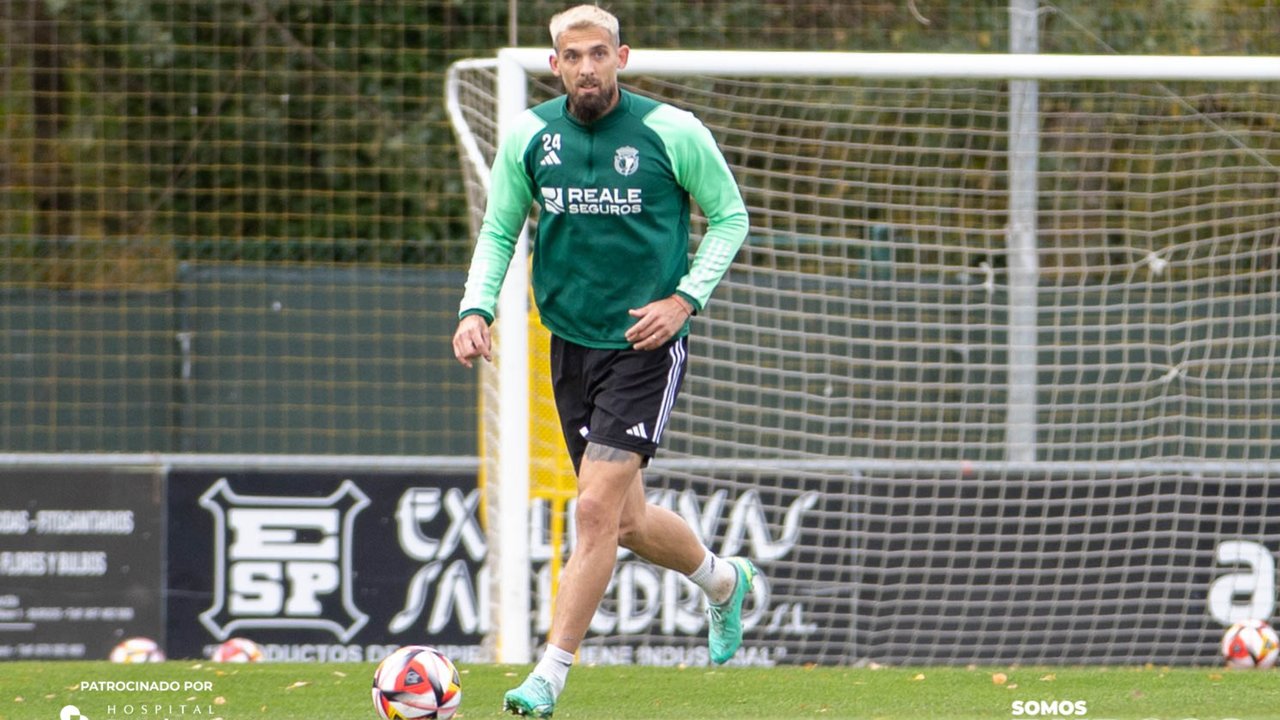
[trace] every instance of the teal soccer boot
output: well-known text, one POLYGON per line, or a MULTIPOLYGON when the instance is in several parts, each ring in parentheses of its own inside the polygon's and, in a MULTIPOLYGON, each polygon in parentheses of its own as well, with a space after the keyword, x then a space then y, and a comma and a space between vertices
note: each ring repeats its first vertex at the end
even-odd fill
POLYGON ((728 600, 721 604, 708 603, 706 612, 709 622, 708 644, 712 661, 716 664, 724 664, 736 653, 742 642, 743 631, 742 622, 742 608, 746 595, 752 589, 758 570, 748 559, 735 557, 726 560, 737 570, 737 579, 733 592, 728 600))
POLYGON ((503 704, 503 710, 515 715, 536 718, 548 718, 552 717, 556 704, 556 700, 549 682, 540 676, 530 674, 520 686, 507 692, 504 697, 503 704))

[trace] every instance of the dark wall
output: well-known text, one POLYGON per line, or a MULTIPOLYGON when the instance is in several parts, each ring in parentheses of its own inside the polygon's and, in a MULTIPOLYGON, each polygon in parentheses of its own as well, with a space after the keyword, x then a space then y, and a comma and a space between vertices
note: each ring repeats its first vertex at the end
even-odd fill
POLYGON ((0 297, 0 449, 12 452, 168 452, 475 455, 476 377, 453 361, 449 348, 463 276, 457 270, 232 268, 188 266, 181 269, 176 289, 150 292, 62 292, 44 289, 10 290, 0 297))

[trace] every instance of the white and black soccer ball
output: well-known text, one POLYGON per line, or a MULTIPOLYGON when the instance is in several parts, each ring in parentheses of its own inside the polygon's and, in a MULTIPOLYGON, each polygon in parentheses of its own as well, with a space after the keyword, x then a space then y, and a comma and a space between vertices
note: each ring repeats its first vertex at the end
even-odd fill
POLYGON ((244 663, 261 662, 264 658, 264 653, 258 644, 248 638, 234 637, 223 642, 215 649, 210 658, 212 662, 225 663, 244 663))
POLYGON ((375 672, 372 688, 372 699, 379 716, 386 720, 402 720, 425 719, 448 720, 458 711, 462 696, 459 673, 449 658, 434 648, 428 646, 414 645, 399 648, 382 660, 375 672))
POLYGON ((1274 628, 1264 621, 1255 619, 1238 622, 1230 626, 1224 634, 1221 643, 1221 654, 1227 666, 1232 668, 1249 669, 1253 668, 1264 669, 1273 667, 1280 655, 1280 641, 1274 628))
POLYGON ((165 654, 155 641, 144 637, 133 637, 122 641, 113 648, 108 656, 112 663, 136 663, 161 662, 166 659, 165 654))

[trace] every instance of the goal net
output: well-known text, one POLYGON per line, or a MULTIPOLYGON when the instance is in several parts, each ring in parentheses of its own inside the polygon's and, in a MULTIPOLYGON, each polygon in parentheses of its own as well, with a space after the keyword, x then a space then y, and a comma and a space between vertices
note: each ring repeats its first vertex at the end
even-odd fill
MULTIPOLYGON (((1280 286, 1280 64, 1273 59, 815 55, 768 54, 755 70, 734 63, 763 53, 646 53, 634 52, 623 85, 694 112, 716 135, 751 213, 751 236, 709 304, 694 322, 688 376, 662 451, 645 478, 651 498, 685 515, 715 552, 750 556, 765 572, 748 616, 742 663, 1208 663, 1226 622, 1273 613, 1280 534, 1280 286)), ((699 594, 684 579, 624 555, 582 652, 585 662, 706 663, 699 594)), ((498 75, 491 61, 454 69, 458 126, 476 222, 483 210, 485 172, 497 139, 498 75)), ((534 488, 528 635, 548 629, 549 506, 534 488)), ((514 442, 495 433, 502 404, 524 402, 488 382, 485 452, 499 456, 514 442)), ((527 60, 526 105, 559 93, 541 52, 509 55, 527 60)), ((533 432, 557 432, 555 418, 532 414, 533 432)), ((499 351, 499 365, 527 361, 499 351)))

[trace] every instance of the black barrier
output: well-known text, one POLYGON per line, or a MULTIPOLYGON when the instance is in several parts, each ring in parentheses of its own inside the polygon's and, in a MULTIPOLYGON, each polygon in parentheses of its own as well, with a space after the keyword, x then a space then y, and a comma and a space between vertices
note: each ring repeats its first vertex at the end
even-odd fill
MULTIPOLYGON (((854 473, 725 473, 711 481, 656 474, 647 479, 652 493, 681 493, 672 507, 687 509, 713 551, 750 556, 765 574, 755 608, 745 615, 746 650, 733 661, 753 661, 749 653, 758 647, 759 661, 835 665, 868 662, 900 665, 965 664, 1219 664, 1219 642, 1225 625, 1247 618, 1273 620, 1277 609, 1277 556, 1280 552, 1280 484, 1267 472, 1209 475, 1194 467, 1067 469, 1046 465, 1008 471, 886 466, 854 473)), ((700 638, 677 623, 652 623, 642 630, 588 638, 580 654, 598 663, 693 664, 700 660, 700 638)), ((605 608, 616 612, 646 605, 627 597, 605 608)))
MULTIPOLYGON (((1168 469, 1097 474, 1032 469, 1003 473, 885 468, 854 473, 730 473, 711 481, 652 472, 648 499, 681 514, 716 553, 749 556, 762 570, 744 616, 747 641, 734 664, 968 663, 1215 664, 1222 627, 1244 617, 1268 619, 1275 613, 1280 486, 1268 474, 1213 477, 1168 469)), ((476 479, 470 471, 165 471, 160 467, 136 470, 11 470, 0 480, 0 659, 102 658, 125 636, 152 636, 175 658, 202 658, 227 637, 250 637, 275 661, 375 661, 402 644, 433 644, 461 663, 493 660, 482 644, 491 624, 486 539, 481 529, 476 479)), ((583 662, 694 666, 708 664, 700 593, 686 579, 624 553, 581 653, 583 662)), ((534 635, 542 636, 550 626, 551 547, 548 503, 530 505, 534 635)))
POLYGON ((478 493, 474 476, 411 473, 259 472, 229 474, 174 471, 170 476, 168 503, 169 534, 167 647, 172 657, 205 657, 221 640, 245 636, 262 645, 268 661, 376 661, 399 645, 427 643, 445 649, 457 661, 489 660, 480 644, 489 624, 487 586, 482 569, 488 547, 478 519, 478 493))
POLYGON ((161 639, 162 626, 163 473, 103 469, 94 471, 31 470, 6 473, 0 485, 0 660, 63 659, 106 659, 112 647, 125 637, 142 636, 161 639))

